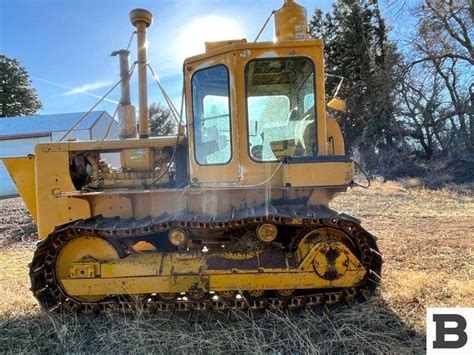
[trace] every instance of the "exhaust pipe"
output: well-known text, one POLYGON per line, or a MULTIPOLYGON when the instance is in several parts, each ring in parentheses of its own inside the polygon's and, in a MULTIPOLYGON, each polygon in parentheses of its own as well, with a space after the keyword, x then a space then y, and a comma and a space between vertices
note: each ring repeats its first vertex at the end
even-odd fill
POLYGON ((150 12, 144 9, 135 9, 130 12, 130 21, 137 28, 137 32, 138 70, 139 92, 139 138, 149 138, 148 117, 147 79, 147 59, 146 28, 152 24, 153 15, 150 12))
POLYGON ((119 139, 136 138, 137 134, 135 107, 131 104, 130 89, 129 56, 130 52, 127 50, 120 50, 112 53, 111 56, 119 56, 121 84, 121 96, 120 105, 118 109, 119 139))

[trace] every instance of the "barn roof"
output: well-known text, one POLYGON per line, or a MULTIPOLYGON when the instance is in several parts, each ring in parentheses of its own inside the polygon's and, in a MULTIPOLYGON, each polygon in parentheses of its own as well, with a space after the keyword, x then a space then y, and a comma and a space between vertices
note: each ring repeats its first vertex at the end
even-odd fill
MULTIPOLYGON (((46 115, 8 117, 0 118, 0 139, 26 137, 48 135, 52 132, 63 131, 67 131, 87 112, 78 112, 76 113, 69 113, 46 115)), ((73 130, 83 130, 92 128, 101 116, 105 114, 105 115, 109 116, 106 111, 93 111, 88 114, 73 130)))

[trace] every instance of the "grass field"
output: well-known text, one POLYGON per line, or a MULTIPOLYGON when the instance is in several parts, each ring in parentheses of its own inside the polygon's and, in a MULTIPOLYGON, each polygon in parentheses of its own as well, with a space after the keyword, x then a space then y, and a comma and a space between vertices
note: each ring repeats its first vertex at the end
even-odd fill
POLYGON ((34 247, 30 237, 34 229, 19 199, 0 200, 0 352, 84 352, 191 353, 242 352, 271 353, 292 352, 312 353, 343 352, 396 353, 423 352, 425 344, 425 308, 430 307, 474 307, 474 218, 474 199, 471 188, 447 187, 436 191, 422 188, 417 180, 408 180, 401 182, 377 182, 368 190, 358 188, 337 197, 332 206, 335 210, 343 211, 361 219, 364 227, 379 237, 379 246, 384 257, 383 283, 378 295, 366 303, 350 307, 344 306, 328 311, 324 309, 307 310, 289 315, 279 312, 268 312, 253 318, 244 313, 233 313, 229 319, 219 314, 207 319, 202 316, 192 319, 149 317, 138 312, 132 315, 113 314, 96 317, 80 317, 69 315, 49 315, 42 312, 30 294, 27 265, 31 258, 34 247))

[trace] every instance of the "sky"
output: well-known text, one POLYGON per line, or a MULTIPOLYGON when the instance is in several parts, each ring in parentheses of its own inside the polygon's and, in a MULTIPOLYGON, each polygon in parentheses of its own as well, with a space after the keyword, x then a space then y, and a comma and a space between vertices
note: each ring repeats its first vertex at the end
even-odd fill
MULTIPOLYGON (((118 58, 109 56, 114 51, 126 47, 133 31, 128 15, 131 9, 141 7, 150 10, 154 15, 154 22, 148 33, 149 48, 148 59, 178 107, 180 101, 182 82, 181 68, 184 58, 203 52, 204 40, 217 40, 239 38, 254 38, 263 23, 272 10, 281 7, 281 0, 231 0, 227 1, 205 0, 73 0, 0 0, 0 53, 19 60, 29 73, 43 105, 42 114, 87 111, 105 92, 119 80, 118 58)), ((121 92, 118 87, 109 97, 110 101, 106 102, 97 107, 113 113, 121 92)), ((149 102, 164 102, 156 85, 149 76, 149 102)), ((308 8, 308 12, 312 12, 316 3, 326 10, 330 8, 331 0, 303 1, 299 2, 308 8)), ((273 27, 271 22, 261 39, 270 41, 273 36, 273 27)), ((133 99, 136 106, 136 73, 132 82, 133 99)), ((131 47, 133 61, 135 57, 135 41, 131 47)))
MULTIPOLYGON (((0 53, 19 60, 29 73, 43 105, 42 114, 46 114, 87 111, 111 86, 119 80, 118 58, 109 56, 113 51, 126 48, 134 28, 129 21, 128 15, 131 9, 141 7, 150 10, 154 15, 154 22, 148 33, 148 60, 154 68, 175 104, 179 108, 182 86, 182 65, 184 58, 204 52, 204 41, 243 38, 253 40, 271 11, 280 7, 284 0, 73 0, 0 0, 0 53)), ((306 7, 310 16, 316 7, 329 12, 333 0, 298 0, 300 4, 306 7)), ((121 91, 117 88, 98 108, 113 113, 121 91)), ((149 102, 164 102, 156 85, 149 76, 149 102)), ((260 40, 273 40, 273 23, 270 22, 260 40)), ((136 73, 132 82, 132 99, 137 107, 136 73)), ((136 41, 132 43, 130 59, 135 60, 136 41)))

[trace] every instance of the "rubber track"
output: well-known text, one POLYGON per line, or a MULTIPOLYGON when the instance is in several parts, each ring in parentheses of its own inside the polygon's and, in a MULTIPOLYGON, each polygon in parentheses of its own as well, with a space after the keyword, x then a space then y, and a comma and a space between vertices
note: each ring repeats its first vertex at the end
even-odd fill
MULTIPOLYGON (((299 225, 310 228, 329 227, 341 230, 351 238, 360 252, 358 256, 363 264, 369 271, 363 283, 358 287, 326 292, 313 291, 302 295, 297 295, 289 299, 279 298, 267 298, 255 301, 243 298, 230 301, 208 299, 203 301, 183 300, 164 302, 150 295, 139 300, 131 296, 109 296, 98 302, 81 302, 68 298, 59 285, 56 278, 54 264, 59 251, 65 243, 81 235, 93 235, 105 238, 120 250, 120 239, 125 238, 144 236, 160 232, 175 226, 188 226, 188 222, 176 220, 161 222, 149 217, 142 220, 95 217, 84 220, 79 220, 59 227, 44 240, 39 243, 30 267, 31 290, 43 309, 50 312, 60 310, 88 314, 96 314, 101 312, 114 310, 125 311, 139 308, 148 313, 201 311, 262 310, 273 307, 291 310, 320 305, 326 305, 355 300, 365 299, 372 295, 380 281, 382 258, 377 248, 375 237, 366 231, 351 216, 339 215, 339 218, 301 219, 299 225)), ((242 220, 226 221, 225 226, 240 226, 251 223, 271 222, 281 225, 294 225, 296 219, 275 215, 242 220)), ((206 228, 206 224, 192 222, 192 228, 206 228)), ((122 251, 122 256, 127 255, 122 251)))

